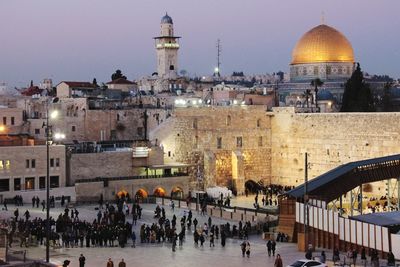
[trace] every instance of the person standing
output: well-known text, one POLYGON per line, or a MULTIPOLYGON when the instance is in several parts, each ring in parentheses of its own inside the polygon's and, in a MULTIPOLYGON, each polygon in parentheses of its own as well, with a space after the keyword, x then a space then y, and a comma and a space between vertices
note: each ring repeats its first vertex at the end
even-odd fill
POLYGON ((36 199, 34 195, 32 198, 32 208, 36 207, 35 206, 36 199))
POLYGON ((114 264, 112 260, 110 259, 112 258, 109 258, 106 266, 109 267, 114 267, 114 264))
POLYGON ((126 262, 125 264, 124 259, 121 259, 121 260, 118 265, 118 267, 126 267, 126 262))
POLYGON ((268 241, 266 245, 267 247, 268 256, 270 257, 271 256, 272 248, 272 243, 271 239, 269 240, 268 241))
POLYGON ((277 254, 277 256, 275 260, 274 267, 283 267, 282 259, 281 258, 280 254, 277 254))
POLYGON ((85 260, 86 260, 84 256, 82 255, 84 254, 80 254, 79 261, 79 267, 84 267, 85 265, 85 260))
POLYGON ((325 251, 322 251, 321 254, 320 259, 321 263, 325 263, 326 261, 326 256, 325 251))
POLYGON ((366 266, 367 260, 366 255, 366 251, 364 246, 361 251, 361 258, 363 266, 366 266))
POLYGON ((246 247, 245 248, 247 257, 249 258, 250 256, 250 244, 247 240, 246 242, 246 247))
POLYGON ((242 253, 242 257, 245 257, 246 249, 246 241, 243 241, 240 246, 241 248, 242 253))
POLYGON ((40 200, 38 196, 36 196, 36 208, 40 208, 39 207, 40 200))
POLYGON ((276 243, 275 240, 272 240, 271 248, 272 252, 272 255, 275 256, 276 247, 276 243))

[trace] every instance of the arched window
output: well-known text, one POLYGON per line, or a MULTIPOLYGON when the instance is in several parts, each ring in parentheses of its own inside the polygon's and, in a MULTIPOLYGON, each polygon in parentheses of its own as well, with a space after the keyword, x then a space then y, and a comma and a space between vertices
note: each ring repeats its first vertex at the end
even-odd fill
POLYGON ((226 125, 229 126, 231 125, 231 117, 229 114, 226 119, 226 125))
POLYGON ((257 126, 258 128, 261 127, 261 119, 257 119, 257 126))

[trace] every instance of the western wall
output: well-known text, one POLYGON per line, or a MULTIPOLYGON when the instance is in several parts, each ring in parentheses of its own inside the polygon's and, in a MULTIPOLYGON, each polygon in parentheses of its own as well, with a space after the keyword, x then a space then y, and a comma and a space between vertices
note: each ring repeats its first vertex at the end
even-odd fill
POLYGON ((248 180, 261 181, 265 184, 272 183, 291 185, 297 185, 304 182, 304 161, 305 153, 309 153, 309 179, 313 178, 342 164, 359 160, 395 154, 399 153, 400 137, 400 113, 295 113, 294 108, 275 108, 271 111, 267 111, 265 106, 233 106, 225 107, 180 108, 175 110, 173 116, 156 131, 151 132, 151 138, 157 139, 164 148, 166 161, 175 161, 187 163, 197 166, 192 175, 193 181, 200 177, 204 177, 204 186, 210 186, 215 185, 236 186, 239 193, 244 191, 244 182, 248 180), (241 136, 241 145, 237 142, 241 136))

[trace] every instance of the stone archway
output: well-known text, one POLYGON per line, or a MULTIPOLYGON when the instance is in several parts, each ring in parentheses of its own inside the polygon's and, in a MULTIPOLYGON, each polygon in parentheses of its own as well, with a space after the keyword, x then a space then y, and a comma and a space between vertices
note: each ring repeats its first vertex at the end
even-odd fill
POLYGON ((247 180, 245 183, 245 190, 250 194, 255 194, 261 190, 263 189, 261 185, 253 180, 247 180))
POLYGON ((154 196, 159 197, 164 197, 168 194, 167 193, 165 189, 161 187, 157 187, 154 191, 153 194, 154 196))
POLYGON ((172 188, 171 193, 171 197, 174 198, 178 198, 183 199, 184 197, 184 192, 182 188, 178 186, 176 186, 172 188))
POLYGON ((140 188, 136 193, 135 196, 136 198, 143 199, 148 197, 148 192, 144 189, 140 188))

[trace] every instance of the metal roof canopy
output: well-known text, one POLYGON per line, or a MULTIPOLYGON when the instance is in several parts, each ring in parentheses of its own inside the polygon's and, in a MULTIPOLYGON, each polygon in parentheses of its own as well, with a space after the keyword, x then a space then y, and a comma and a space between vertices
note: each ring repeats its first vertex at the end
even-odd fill
POLYGON ((399 210, 394 212, 385 212, 373 213, 355 216, 349 217, 352 219, 363 222, 381 226, 396 226, 400 225, 400 214, 399 210))
MULTIPOLYGON (((363 184, 375 182, 400 177, 400 154, 352 162, 339 166, 309 181, 307 185, 307 194, 313 199, 322 200, 328 202, 330 202, 338 198, 342 195, 363 184)), ((286 195, 296 198, 303 198, 304 194, 304 184, 299 186, 286 193, 286 195)))

